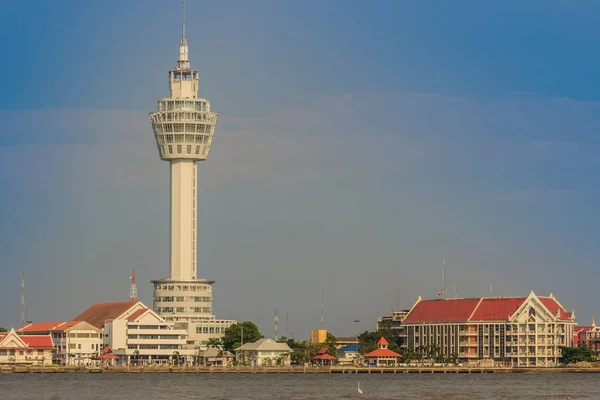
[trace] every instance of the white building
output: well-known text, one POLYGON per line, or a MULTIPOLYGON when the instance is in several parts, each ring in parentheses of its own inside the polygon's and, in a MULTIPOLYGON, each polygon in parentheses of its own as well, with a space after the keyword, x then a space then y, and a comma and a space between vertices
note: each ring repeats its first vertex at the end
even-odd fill
POLYGON ((56 351, 54 355, 53 363, 65 365, 86 365, 95 363, 102 347, 102 339, 100 336, 100 329, 84 321, 70 321, 68 322, 43 322, 27 324, 17 330, 18 334, 23 336, 42 335, 50 335, 56 351))
POLYGON ((51 364, 53 357, 54 347, 51 339, 49 335, 37 335, 21 336, 16 333, 13 328, 8 332, 4 333, 0 333, 0 365, 25 366, 51 364))
POLYGON ((127 302, 103 303, 93 305, 77 317, 77 319, 85 319, 102 331, 103 347, 110 347, 112 353, 119 357, 118 364, 125 365, 130 363, 143 364, 193 364, 197 356, 198 351, 193 343, 188 343, 186 330, 180 329, 175 329, 174 324, 166 321, 151 309, 139 301, 131 301, 127 302))
POLYGON ((277 365, 286 366, 290 366, 290 357, 292 350, 286 343, 278 343, 268 338, 264 338, 252 343, 247 343, 235 349, 236 355, 236 359, 239 363, 252 366, 273 366, 277 365))
POLYGON ((185 325, 190 337, 198 338, 200 345, 211 337, 220 338, 222 333, 204 333, 206 327, 208 331, 229 326, 236 322, 229 320, 216 320, 213 310, 212 280, 198 278, 197 258, 197 201, 198 185, 197 162, 206 160, 219 114, 211 111, 210 101, 198 96, 199 83, 197 70, 191 69, 188 57, 188 48, 185 32, 185 2, 184 5, 184 21, 179 49, 179 58, 174 69, 169 71, 169 97, 159 99, 156 111, 149 114, 159 154, 162 160, 170 162, 170 278, 152 281, 154 286, 153 309, 167 321, 179 323, 195 323, 185 325))

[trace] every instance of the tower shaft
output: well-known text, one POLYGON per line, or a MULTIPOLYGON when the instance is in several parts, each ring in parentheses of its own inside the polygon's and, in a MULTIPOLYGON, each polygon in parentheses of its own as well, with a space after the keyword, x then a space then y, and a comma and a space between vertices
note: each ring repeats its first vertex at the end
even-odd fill
POLYGON ((197 273, 196 262, 197 196, 197 165, 195 160, 179 160, 171 160, 170 180, 171 184, 171 248, 170 252, 171 266, 170 278, 174 280, 187 280, 196 279, 197 273))

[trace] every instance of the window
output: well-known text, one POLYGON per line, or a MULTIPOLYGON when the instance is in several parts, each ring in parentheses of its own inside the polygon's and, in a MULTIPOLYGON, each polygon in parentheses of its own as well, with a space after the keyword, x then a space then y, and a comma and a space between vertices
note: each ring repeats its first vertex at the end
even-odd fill
POLYGON ((177 153, 182 153, 182 145, 177 145, 177 153))
POLYGON ((187 154, 191 154, 192 150, 192 145, 187 145, 187 154))
POLYGON ((172 145, 168 145, 168 149, 170 154, 174 153, 173 152, 173 150, 172 145))

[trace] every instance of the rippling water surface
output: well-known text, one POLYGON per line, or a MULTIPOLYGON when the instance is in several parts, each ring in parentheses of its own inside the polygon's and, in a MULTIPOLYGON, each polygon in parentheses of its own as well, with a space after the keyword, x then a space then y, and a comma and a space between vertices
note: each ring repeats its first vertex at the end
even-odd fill
POLYGON ((331 374, 229 374, 0 374, 0 400, 65 400, 100 399, 123 400, 136 399, 151 400, 174 399, 331 399, 442 399, 446 400, 471 399, 564 399, 568 396, 572 399, 600 399, 600 375, 594 374, 375 374, 331 374), (358 380, 363 391, 361 396, 356 389, 358 380))

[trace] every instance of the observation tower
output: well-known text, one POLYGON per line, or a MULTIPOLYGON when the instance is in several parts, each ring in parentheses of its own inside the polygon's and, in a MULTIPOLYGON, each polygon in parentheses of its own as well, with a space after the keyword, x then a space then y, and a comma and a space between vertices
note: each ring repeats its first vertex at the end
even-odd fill
POLYGON ((212 281, 198 278, 197 257, 197 162, 206 160, 217 120, 218 114, 211 111, 210 102, 198 96, 199 82, 198 71, 191 68, 188 56, 188 46, 186 38, 185 0, 183 0, 182 36, 179 45, 179 57, 175 67, 168 72, 170 97, 159 98, 157 110, 149 114, 159 154, 162 160, 168 161, 170 165, 170 275, 168 279, 154 281, 154 310, 168 321, 180 321, 209 320, 214 319, 212 307, 212 281))

